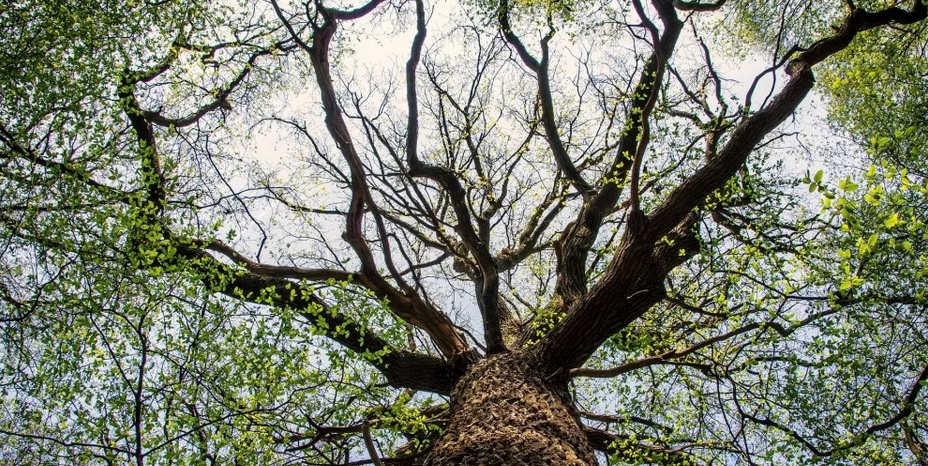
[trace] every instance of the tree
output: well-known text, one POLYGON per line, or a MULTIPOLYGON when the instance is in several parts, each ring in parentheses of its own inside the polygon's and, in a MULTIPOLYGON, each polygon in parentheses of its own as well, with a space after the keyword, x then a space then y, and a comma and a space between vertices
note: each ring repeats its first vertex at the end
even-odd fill
POLYGON ((0 457, 5 464, 559 464, 928 464, 923 387, 928 379, 928 307, 924 100, 926 4, 922 0, 765 4, 660 0, 627 2, 490 0, 460 4, 373 0, 364 4, 161 1, 21 1, 0 10, 2 29, 0 124, 0 323, 2 330, 0 457), (836 130, 852 135, 851 143, 828 147, 793 117, 815 87, 817 73, 825 77, 836 130), (739 56, 769 66, 743 87, 744 71, 725 76, 739 56), (405 44, 403 58, 368 57, 375 41, 405 44), (829 169, 795 173, 803 158, 827 157, 829 169))

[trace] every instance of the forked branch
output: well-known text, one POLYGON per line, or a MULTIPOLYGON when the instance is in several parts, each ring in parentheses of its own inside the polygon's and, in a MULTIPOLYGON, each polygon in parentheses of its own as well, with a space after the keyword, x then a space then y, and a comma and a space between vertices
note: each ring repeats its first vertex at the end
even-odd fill
MULTIPOLYGON (((926 18, 925 4, 918 0, 910 11, 892 8, 874 14, 856 10, 849 15, 840 30, 834 35, 818 41, 789 64, 790 80, 769 104, 748 118, 736 128, 718 154, 680 184, 650 215, 631 213, 625 235, 605 273, 592 290, 575 303, 567 315, 533 350, 551 374, 561 374, 581 364, 611 335, 625 327, 665 297, 663 282, 670 271, 699 250, 692 229, 695 224, 693 210, 704 203, 708 196, 722 187, 744 164, 748 156, 763 139, 793 113, 815 84, 811 66, 847 47, 858 32, 880 26, 899 23, 907 24, 926 18)), ((584 216, 594 217, 596 207, 594 199, 593 206, 583 212, 574 229, 583 227, 584 216)), ((598 227, 599 223, 586 220, 587 224, 598 227)), ((595 235, 595 228, 584 233, 595 235)), ((586 250, 581 247, 576 250, 581 253, 586 250)), ((628 145, 629 154, 634 146, 628 145)))

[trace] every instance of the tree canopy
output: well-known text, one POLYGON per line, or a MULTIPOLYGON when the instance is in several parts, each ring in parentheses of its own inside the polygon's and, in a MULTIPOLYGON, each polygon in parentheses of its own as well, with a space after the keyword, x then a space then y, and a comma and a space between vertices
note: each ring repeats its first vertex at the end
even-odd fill
MULTIPOLYGON (((0 464, 438 464, 457 437, 480 361, 510 357, 568 395, 554 415, 573 418, 601 464, 928 464, 928 130, 928 4, 921 0, 743 2, 551 0, 192 1, 23 0, 0 9, 0 464)), ((517 392, 514 413, 537 401, 517 392)), ((491 411, 466 425, 496 422, 491 411)))

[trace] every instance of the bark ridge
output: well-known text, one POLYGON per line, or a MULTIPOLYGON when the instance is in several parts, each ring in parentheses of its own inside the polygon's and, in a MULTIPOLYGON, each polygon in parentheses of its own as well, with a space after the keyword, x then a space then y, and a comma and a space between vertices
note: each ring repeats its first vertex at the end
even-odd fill
POLYGON ((451 405, 453 409, 448 429, 424 463, 429 466, 509 466, 532 465, 587 466, 598 464, 584 432, 565 384, 548 382, 541 373, 516 354, 504 354, 480 361, 459 381, 452 394, 451 405))

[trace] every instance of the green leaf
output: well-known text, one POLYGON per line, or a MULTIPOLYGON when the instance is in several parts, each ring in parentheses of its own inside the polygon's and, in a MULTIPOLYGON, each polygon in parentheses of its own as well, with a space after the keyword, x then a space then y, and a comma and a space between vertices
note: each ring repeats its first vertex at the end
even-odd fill
POLYGON ((898 224, 899 222, 899 218, 897 214, 893 212, 884 222, 884 226, 887 228, 892 228, 898 224))
POLYGON ((839 182, 839 188, 844 191, 851 192, 856 191, 859 187, 859 185, 855 183, 848 177, 839 182))

